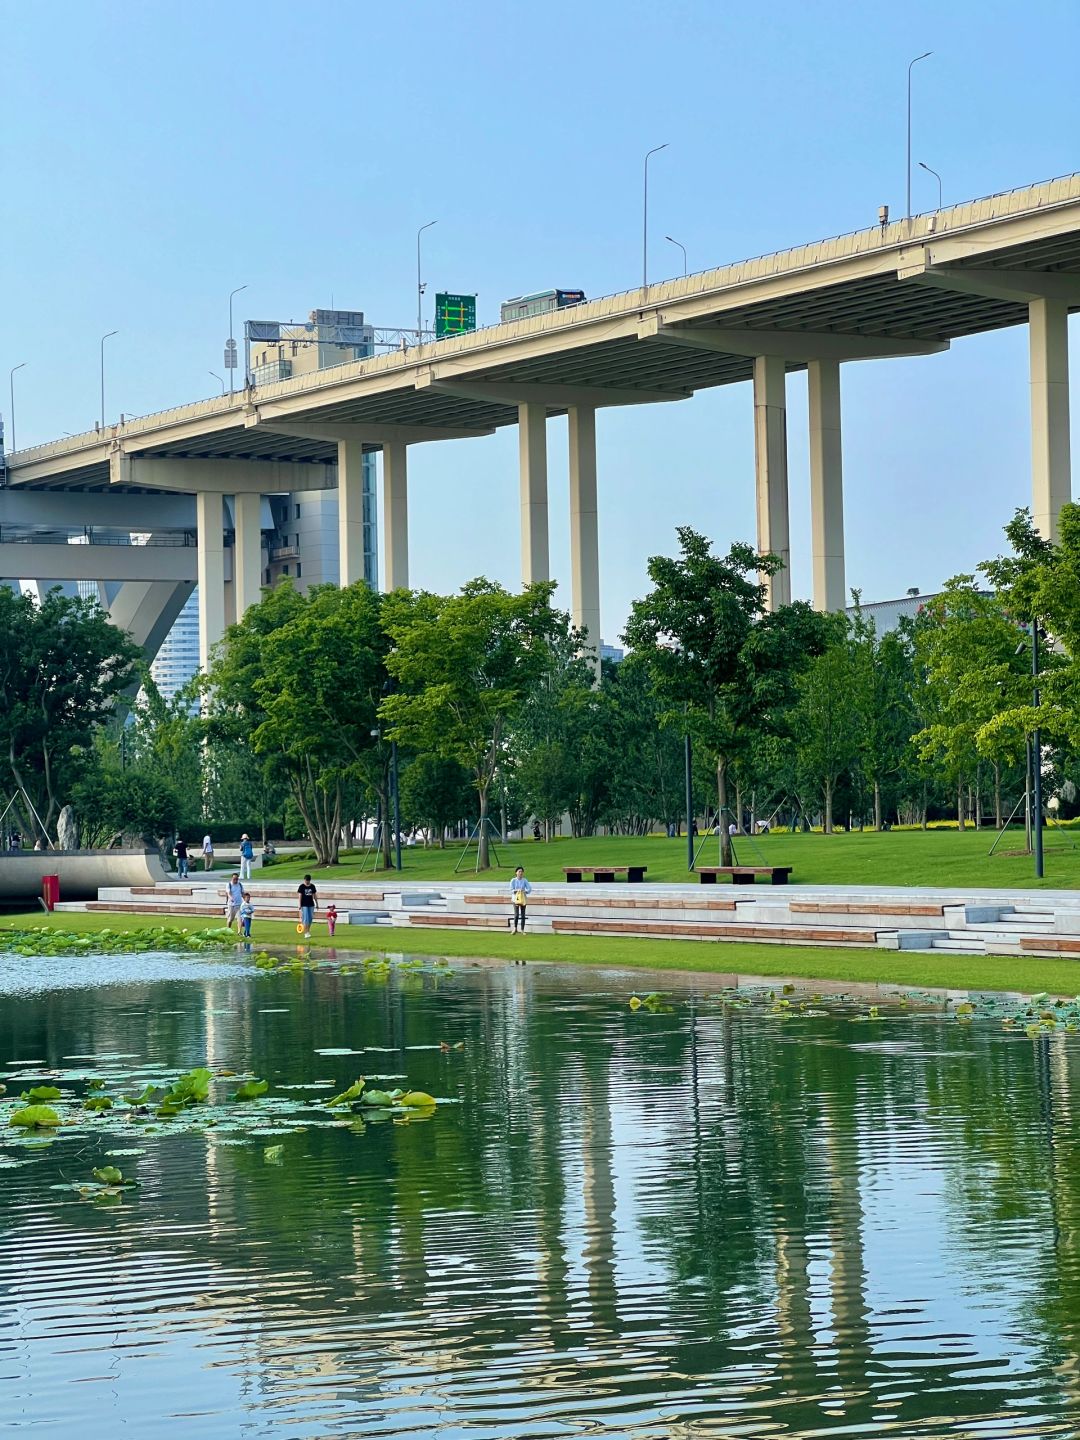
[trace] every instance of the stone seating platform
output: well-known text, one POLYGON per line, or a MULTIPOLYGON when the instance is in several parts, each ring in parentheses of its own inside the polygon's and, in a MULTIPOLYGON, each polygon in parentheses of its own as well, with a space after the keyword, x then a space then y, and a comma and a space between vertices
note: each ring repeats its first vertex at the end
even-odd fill
MULTIPOLYGON (((1069 891, 970 891, 859 886, 722 887, 701 889, 698 884, 644 883, 633 888, 617 883, 587 886, 536 882, 527 907, 527 929, 534 933, 738 941, 827 946, 864 946, 909 950, 960 950, 986 954, 1080 955, 1080 893, 1069 891)), ((505 930, 510 912, 507 875, 490 881, 408 882, 384 873, 361 881, 320 882, 319 905, 336 904, 339 925, 491 931, 505 930)), ((224 877, 193 876, 183 883, 103 887, 93 901, 61 904, 59 908, 172 918, 222 914, 224 877)), ((296 884, 255 880, 248 883, 256 906, 255 935, 259 920, 295 920, 296 884)), ((316 934, 325 928, 321 909, 316 918, 316 934)))

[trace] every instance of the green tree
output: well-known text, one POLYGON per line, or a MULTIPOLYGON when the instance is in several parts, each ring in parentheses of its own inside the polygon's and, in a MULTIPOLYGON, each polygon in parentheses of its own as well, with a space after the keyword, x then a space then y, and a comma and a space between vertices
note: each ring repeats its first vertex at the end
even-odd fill
POLYGON ((490 867, 487 826, 490 792, 504 752, 504 744, 550 664, 553 642, 570 633, 569 618, 551 608, 552 583, 533 584, 517 596, 482 578, 469 582, 458 595, 442 597, 423 592, 395 592, 384 600, 385 628, 393 644, 385 663, 401 688, 383 700, 380 711, 388 735, 418 751, 455 760, 468 770, 478 796, 480 824, 478 863, 481 869, 490 867))
POLYGON ((822 653, 813 659, 798 680, 798 698, 794 726, 800 769, 807 785, 817 796, 821 806, 824 833, 833 834, 833 810, 836 791, 842 780, 849 776, 858 759, 859 724, 853 696, 856 686, 856 666, 854 649, 850 642, 850 625, 845 615, 830 616, 830 642, 822 653))
POLYGON ((421 754, 412 759, 401 771, 401 806, 405 824, 423 826, 429 837, 437 837, 440 848, 445 848, 446 830, 471 811, 475 804, 475 792, 471 786, 469 774, 459 762, 453 759, 445 759, 436 754, 421 754))
POLYGON ((278 585, 226 632, 208 677, 213 723, 223 736, 248 737, 255 753, 274 761, 304 822, 321 867, 338 863, 348 786, 370 780, 374 755, 380 750, 377 707, 386 682, 384 659, 387 641, 381 625, 381 597, 361 582, 343 589, 330 585, 315 587, 302 598, 288 585, 278 585))
POLYGON ((679 730, 686 726, 714 760, 723 864, 731 864, 731 844, 723 818, 728 813, 728 779, 731 768, 761 736, 772 731, 791 702, 796 675, 823 644, 823 619, 801 601, 766 615, 764 585, 758 575, 774 576, 784 567, 776 555, 759 556, 749 545, 734 543, 725 559, 714 555, 709 541, 689 527, 677 528, 681 557, 652 556, 647 567, 653 589, 633 604, 623 639, 649 664, 657 692, 665 703, 664 723, 679 730))
POLYGON ((1003 713, 1030 706, 1031 679, 1023 631, 1006 612, 1001 597, 980 592, 972 575, 961 575, 948 580, 941 593, 928 601, 915 632, 918 659, 925 669, 934 717, 914 737, 924 757, 938 761, 956 789, 958 824, 964 826, 963 787, 977 772, 980 756, 987 756, 994 766, 996 818, 1001 819, 1001 764, 1016 761, 1023 743, 1013 729, 992 723, 1003 713))
POLYGON ((83 777, 73 790, 73 802, 80 817, 81 842, 90 848, 108 846, 118 834, 126 841, 151 845, 174 834, 180 820, 181 802, 174 786, 166 778, 136 769, 121 770, 100 766, 83 777))
POLYGON ((40 604, 6 586, 0 586, 0 745, 12 782, 29 798, 35 813, 26 813, 24 823, 36 839, 50 839, 55 818, 77 782, 91 764, 94 738, 134 683, 139 652, 128 636, 112 624, 94 601, 64 596, 57 588, 48 592, 40 604))

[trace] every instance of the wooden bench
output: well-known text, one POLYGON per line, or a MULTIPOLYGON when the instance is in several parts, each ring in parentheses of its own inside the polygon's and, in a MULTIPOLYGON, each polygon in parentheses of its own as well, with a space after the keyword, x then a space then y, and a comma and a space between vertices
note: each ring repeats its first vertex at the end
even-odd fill
POLYGON ((769 883, 776 885, 787 885, 793 866, 734 866, 703 866, 698 868, 701 884, 715 884, 719 875, 731 875, 733 884, 754 884, 758 874, 769 876, 769 883))
POLYGON ((613 883, 617 874, 626 874, 628 883, 642 883, 648 866, 642 865, 626 865, 624 866, 587 866, 563 867, 567 883, 581 883, 585 874, 592 874, 595 883, 613 883))

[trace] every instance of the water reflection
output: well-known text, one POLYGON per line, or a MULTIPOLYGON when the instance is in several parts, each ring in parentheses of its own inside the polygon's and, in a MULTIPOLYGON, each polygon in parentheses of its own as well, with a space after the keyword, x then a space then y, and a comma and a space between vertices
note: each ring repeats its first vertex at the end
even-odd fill
POLYGON ((769 1006, 731 1007, 716 991, 681 985, 668 1013, 629 1012, 630 984, 610 975, 515 967, 462 967, 450 981, 400 975, 381 985, 329 971, 283 975, 136 960, 95 988, 67 986, 0 999, 0 1059, 64 1064, 64 1056, 136 1055, 99 1066, 211 1064, 255 1071, 277 1086, 390 1072, 459 1103, 413 1125, 364 1123, 281 1136, 281 1163, 267 1163, 265 1143, 219 1134, 57 1141, 20 1168, 0 1170, 0 1413, 10 1427, 43 1436, 163 1435, 532 1437, 791 1436, 1009 1437, 1077 1434, 1080 1195, 1075 1097, 1079 1035, 1025 1037, 924 1009, 883 1006, 880 1024, 862 1021, 863 1004, 830 1003, 824 1015, 776 1015, 769 1006), (146 1152, 127 1161, 142 1187, 115 1210, 99 1210, 51 1187, 130 1143, 146 1152), (362 1056, 317 1055, 316 1050, 375 1047, 362 1056))

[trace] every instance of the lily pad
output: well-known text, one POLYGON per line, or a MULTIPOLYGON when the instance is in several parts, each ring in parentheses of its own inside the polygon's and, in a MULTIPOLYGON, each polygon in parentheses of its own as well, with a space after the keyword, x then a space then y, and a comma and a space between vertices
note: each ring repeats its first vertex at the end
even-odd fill
POLYGON ((60 1118, 55 1110, 46 1104, 37 1104, 24 1107, 11 1115, 9 1124, 31 1129, 56 1127, 60 1125, 60 1118))

